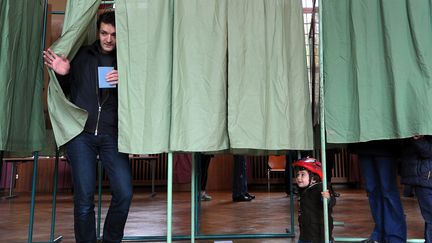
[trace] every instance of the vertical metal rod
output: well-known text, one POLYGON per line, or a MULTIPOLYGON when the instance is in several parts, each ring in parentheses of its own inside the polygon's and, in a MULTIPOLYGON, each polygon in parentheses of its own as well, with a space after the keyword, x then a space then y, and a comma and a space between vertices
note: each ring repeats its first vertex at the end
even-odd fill
POLYGON ((293 172, 292 163, 293 160, 292 155, 293 154, 289 153, 289 172, 288 179, 289 183, 290 199, 290 219, 291 223, 290 228, 290 233, 294 233, 295 231, 294 227, 295 223, 294 204, 294 193, 292 179, 293 172))
POLYGON ((9 194, 7 198, 11 198, 15 196, 12 195, 13 188, 15 183, 14 183, 16 179, 16 161, 12 161, 12 169, 9 188, 9 194))
POLYGON ((156 193, 155 192, 155 166, 156 160, 154 159, 151 160, 152 177, 152 190, 151 188, 152 192, 151 197, 154 197, 156 193))
MULTIPOLYGON (((322 10, 323 4, 322 6, 323 1, 319 0, 319 4, 318 8, 319 12, 319 53, 320 85, 320 121, 321 153, 322 173, 323 177, 322 179, 323 191, 327 190, 327 186, 326 163, 326 144, 325 123, 325 111, 324 100, 325 102, 324 95, 324 83, 323 62, 324 64, 323 57, 323 38, 322 15, 322 10)), ((328 212, 328 200, 323 200, 323 206, 324 228, 324 232, 325 242, 329 242, 329 235, 328 212)))
POLYGON ((97 223, 97 239, 100 240, 101 238, 101 216, 102 198, 102 161, 100 160, 98 160, 98 200, 97 223))
POLYGON ((56 202, 57 190, 58 176, 58 172, 59 157, 59 153, 60 155, 58 147, 56 150, 55 161, 54 175, 53 184, 52 204, 52 216, 51 225, 50 242, 53 242, 54 240, 55 229, 56 213, 56 202))
POLYGON ((0 181, 3 175, 2 174, 3 163, 4 151, 2 150, 0 150, 0 181))
POLYGON ((196 226, 195 218, 196 202, 195 204, 196 198, 195 196, 196 192, 196 173, 195 169, 196 165, 196 159, 197 153, 192 153, 192 163, 191 170, 192 168, 191 179, 191 243, 194 243, 195 241, 195 224, 196 226))
POLYGON ((30 214, 28 230, 28 243, 32 243, 33 230, 34 218, 35 198, 36 191, 37 173, 37 172, 38 152, 37 151, 33 152, 33 169, 32 186, 31 199, 30 214))
MULTIPOLYGON (((41 54, 45 48, 46 30, 47 23, 48 9, 48 0, 44 0, 43 21, 43 26, 41 40, 41 54)), ((41 55, 41 61, 43 65, 43 55, 41 55)))
POLYGON ((195 172, 196 170, 194 181, 195 185, 195 203, 196 201, 195 208, 195 236, 200 234, 199 230, 200 226, 200 214, 201 206, 200 193, 202 189, 201 186, 202 169, 202 154, 199 154, 200 158, 195 164, 195 172))
POLYGON ((168 167, 167 196, 167 243, 171 243, 172 241, 172 193, 173 173, 173 156, 172 152, 168 152, 168 167))

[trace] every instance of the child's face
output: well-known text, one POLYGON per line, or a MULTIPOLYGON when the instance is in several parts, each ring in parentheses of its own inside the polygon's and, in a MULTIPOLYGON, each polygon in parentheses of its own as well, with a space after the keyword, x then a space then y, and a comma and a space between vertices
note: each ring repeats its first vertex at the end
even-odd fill
POLYGON ((304 188, 308 186, 309 186, 309 174, 307 170, 301 170, 297 172, 296 177, 296 182, 299 188, 304 188))

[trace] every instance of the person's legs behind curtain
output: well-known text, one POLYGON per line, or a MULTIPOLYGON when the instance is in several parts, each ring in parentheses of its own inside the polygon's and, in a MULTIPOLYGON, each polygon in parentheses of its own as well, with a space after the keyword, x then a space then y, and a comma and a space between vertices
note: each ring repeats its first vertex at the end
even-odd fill
POLYGON ((421 212, 422 215, 425 221, 425 229, 424 234, 425 242, 428 243, 432 243, 432 188, 422 187, 416 186, 414 189, 416 194, 421 212))
POLYGON ((360 168, 361 168, 365 184, 365 188, 368 197, 371 213, 375 223, 375 226, 369 238, 375 241, 382 242, 383 232, 382 204, 383 205, 381 188, 379 176, 375 165, 377 161, 375 161, 374 157, 369 155, 359 155, 360 168))
POLYGON ((377 156, 376 159, 376 166, 380 181, 383 200, 383 213, 384 237, 384 242, 393 243, 405 243, 407 238, 407 230, 404 211, 403 210, 400 194, 397 183, 397 164, 393 157, 377 156))

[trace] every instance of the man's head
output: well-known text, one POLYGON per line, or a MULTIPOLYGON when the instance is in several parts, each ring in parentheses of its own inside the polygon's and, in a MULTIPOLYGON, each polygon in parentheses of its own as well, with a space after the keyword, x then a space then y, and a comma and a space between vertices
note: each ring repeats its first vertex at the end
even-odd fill
POLYGON ((115 19, 115 15, 113 11, 109 11, 104 13, 99 16, 97 23, 98 35, 100 43, 102 53, 110 53, 115 49, 116 45, 116 38, 115 19))

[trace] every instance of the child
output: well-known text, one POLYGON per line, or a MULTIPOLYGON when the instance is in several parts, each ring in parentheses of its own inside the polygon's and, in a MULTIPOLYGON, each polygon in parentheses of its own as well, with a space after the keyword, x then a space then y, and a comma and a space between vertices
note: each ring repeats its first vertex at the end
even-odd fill
POLYGON ((421 213, 425 221, 425 225, 424 238, 426 243, 432 243, 432 136, 420 136, 418 135, 406 140, 403 149, 403 159, 400 172, 401 174, 401 182, 406 185, 411 185, 413 188, 418 201, 421 213))
POLYGON ((320 162, 313 158, 307 158, 294 162, 293 165, 294 166, 299 195, 299 215, 298 215, 300 234, 298 243, 319 243, 324 242, 324 229, 323 208, 323 204, 322 202, 323 198, 329 199, 329 208, 328 212, 329 228, 329 239, 332 241, 333 220, 331 216, 331 210, 335 203, 334 197, 331 197, 328 191, 323 192, 322 185, 322 168, 320 162))

